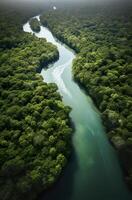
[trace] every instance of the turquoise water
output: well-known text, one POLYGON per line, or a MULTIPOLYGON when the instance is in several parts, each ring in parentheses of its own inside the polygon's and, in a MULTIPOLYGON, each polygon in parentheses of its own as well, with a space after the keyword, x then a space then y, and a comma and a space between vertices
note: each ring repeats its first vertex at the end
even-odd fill
MULTIPOLYGON (((109 143, 101 121, 100 114, 94 105, 91 99, 74 81, 72 77, 72 64, 73 60, 76 56, 74 52, 66 46, 57 40, 47 28, 41 26, 41 30, 39 33, 35 33, 36 36, 40 38, 46 38, 48 42, 50 42, 56 45, 58 49, 60 57, 58 61, 51 65, 50 65, 48 69, 43 69, 41 72, 45 82, 49 83, 53 82, 57 84, 59 91, 63 98, 64 103, 72 108, 72 111, 70 115, 75 127, 75 132, 72 138, 73 147, 73 151, 71 159, 68 165, 64 171, 60 179, 53 188, 49 190, 40 197, 41 200, 109 200, 132 200, 132 197, 127 188, 123 180, 121 171, 115 151, 109 143)), ((24 25, 24 31, 33 33, 30 28, 29 23, 24 25)), ((38 20, 40 18, 37 16, 38 20)))

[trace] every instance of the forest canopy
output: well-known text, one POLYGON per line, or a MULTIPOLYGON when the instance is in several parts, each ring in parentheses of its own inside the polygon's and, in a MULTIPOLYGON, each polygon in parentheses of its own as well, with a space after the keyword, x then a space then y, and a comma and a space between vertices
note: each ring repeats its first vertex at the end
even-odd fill
POLYGON ((35 32, 39 32, 40 30, 40 24, 38 20, 39 19, 33 18, 29 21, 29 22, 31 29, 35 32))
MULTIPOLYGON (((43 81, 39 73, 43 67, 47 67, 48 64, 57 60, 59 56, 57 49, 54 45, 47 43, 45 39, 41 39, 37 38, 33 35, 23 32, 22 25, 31 18, 40 12, 30 9, 30 12, 11 11, 7 9, 1 9, 0 16, 0 114, 0 178, 0 199, 5 200, 10 200, 35 199, 39 193, 53 185, 59 177, 65 166, 70 155, 72 130, 69 115, 71 109, 63 104, 62 99, 59 93, 56 84, 48 84, 43 81)), ((132 16, 130 8, 109 7, 109 10, 104 7, 81 7, 75 9, 69 7, 53 10, 53 8, 41 15, 40 19, 42 25, 47 26, 59 40, 63 42, 76 51, 77 55, 72 68, 74 80, 80 84, 93 99, 102 114, 102 119, 107 131, 109 139, 118 151, 125 174, 126 179, 132 189, 132 117, 131 113, 132 105, 131 93, 132 51, 132 16)), ((30 23, 32 30, 39 32, 40 25, 38 21, 31 20, 30 23)))
POLYGON ((21 13, 8 10, 1 10, 0 15, 0 98, 0 178, 0 200, 7 200, 35 199, 40 192, 49 187, 57 180, 67 162, 67 160, 70 154, 71 142, 71 136, 72 130, 69 115, 71 109, 63 104, 56 84, 46 84, 38 72, 50 63, 57 60, 59 56, 57 48, 53 45, 44 39, 40 39, 28 33, 24 33, 21 26, 31 17, 33 13, 21 13))

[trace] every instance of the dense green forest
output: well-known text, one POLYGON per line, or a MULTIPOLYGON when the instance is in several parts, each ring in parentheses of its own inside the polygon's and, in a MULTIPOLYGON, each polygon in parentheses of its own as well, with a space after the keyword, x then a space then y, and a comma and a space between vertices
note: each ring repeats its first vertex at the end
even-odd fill
POLYGON ((33 18, 32 18, 29 23, 31 27, 31 29, 35 32, 39 32, 40 30, 40 24, 38 20, 39 19, 33 18))
MULTIPOLYGON (((4 7, 0 9, 0 200, 11 200, 36 199, 39 193, 53 185, 60 176, 65 166, 70 155, 72 130, 69 115, 71 109, 63 104, 62 99, 59 93, 56 84, 52 83, 48 84, 44 82, 40 74, 41 69, 59 58, 59 54, 56 47, 44 39, 37 38, 34 34, 24 33, 22 27, 31 17, 30 24, 33 31, 40 32, 40 24, 38 20, 31 18, 40 13, 34 9, 21 11, 18 9, 8 9, 4 7)), ((82 7, 74 9, 69 8, 45 11, 40 18, 42 24, 50 29, 58 39, 66 44, 76 51, 77 55, 74 61, 72 70, 74 80, 78 82, 93 99, 102 114, 102 120, 106 129, 109 138, 119 154, 120 160, 125 173, 125 179, 132 189, 132 116, 131 112, 132 106, 131 91, 132 53, 132 16, 131 7, 124 9, 121 7, 106 8, 82 7)))
POLYGON ((132 188, 132 115, 132 100, 131 98, 132 92, 131 88, 132 84, 132 45, 132 11, 131 7, 125 9, 121 7, 105 8, 97 8, 99 9, 85 7, 81 9, 61 10, 51 11, 43 14, 40 19, 42 24, 50 28, 55 36, 63 42, 65 43, 77 52, 77 56, 73 64, 73 76, 75 80, 83 86, 93 99, 102 114, 102 119, 107 131, 109 139, 118 151, 122 165, 124 169, 126 181, 128 182, 130 187, 132 188))
POLYGON ((0 99, 0 200, 7 200, 35 199, 37 194, 48 187, 50 187, 57 179, 65 166, 70 153, 70 145, 72 131, 69 116, 70 108, 62 103, 61 97, 55 84, 48 84, 43 81, 39 73, 40 69, 50 63, 58 59, 59 55, 57 49, 54 45, 47 43, 45 39, 39 39, 28 33, 24 33, 22 29, 22 24, 36 13, 13 11, 6 9, 1 9, 0 16, 0 99))

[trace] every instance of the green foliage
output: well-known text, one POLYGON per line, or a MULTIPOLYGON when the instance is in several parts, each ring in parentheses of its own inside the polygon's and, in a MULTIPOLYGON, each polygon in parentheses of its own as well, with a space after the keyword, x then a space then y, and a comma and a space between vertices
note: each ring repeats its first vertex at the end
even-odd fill
POLYGON ((52 185, 57 180, 65 165, 69 154, 71 137, 71 133, 69 116, 70 108, 63 104, 56 85, 43 82, 42 77, 37 73, 41 68, 58 59, 58 53, 57 49, 54 45, 47 43, 45 39, 39 39, 34 36, 22 31, 22 21, 24 24, 24 17, 18 13, 5 13, 2 11, 0 15, 0 26, 2 31, 0 33, 0 113, 0 178, 0 200, 8 200, 35 199, 38 193, 52 185), (59 140, 60 144, 58 145, 59 140))
POLYGON ((29 23, 31 27, 32 30, 36 32, 39 32, 40 30, 40 24, 38 20, 39 19, 33 18, 32 18, 29 23))

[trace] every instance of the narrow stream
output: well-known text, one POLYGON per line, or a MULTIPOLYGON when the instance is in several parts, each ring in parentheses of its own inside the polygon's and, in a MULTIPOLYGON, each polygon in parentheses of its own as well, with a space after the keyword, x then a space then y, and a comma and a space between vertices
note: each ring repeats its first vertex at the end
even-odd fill
MULTIPOLYGON (((40 38, 46 38, 48 42, 50 42, 56 45, 58 49, 60 57, 58 61, 51 65, 50 65, 48 69, 43 69, 41 72, 45 82, 49 83, 52 82, 56 83, 58 85, 59 91, 63 98, 64 103, 72 108, 70 116, 75 126, 75 132, 72 138, 74 152, 72 157, 62 176, 52 189, 43 194, 40 198, 42 200, 132 200, 132 196, 128 190, 123 180, 121 171, 115 151, 109 143, 101 121, 100 114, 94 105, 90 97, 86 95, 84 91, 80 89, 78 85, 74 81, 72 77, 72 62, 75 57, 75 53, 65 45, 58 41, 47 28, 41 26, 41 30, 39 33, 35 33, 36 36, 40 38)), ((28 21, 23 28, 25 32, 33 33, 29 25, 28 21)), ((39 16, 35 17, 39 19, 39 16)))

